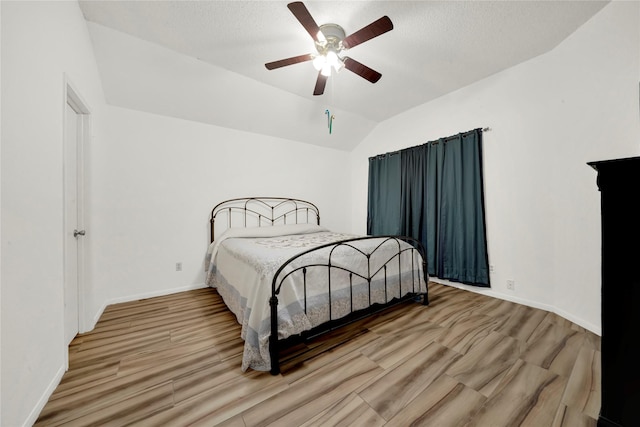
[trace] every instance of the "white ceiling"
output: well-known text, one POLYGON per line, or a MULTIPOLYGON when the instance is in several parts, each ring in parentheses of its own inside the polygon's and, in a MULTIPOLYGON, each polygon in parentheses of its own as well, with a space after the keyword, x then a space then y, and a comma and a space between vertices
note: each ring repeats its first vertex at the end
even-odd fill
POLYGON ((351 49, 347 55, 383 74, 379 82, 373 84, 346 70, 329 78, 324 96, 312 96, 317 73, 309 61, 268 72, 263 63, 314 52, 313 40, 282 1, 80 1, 93 42, 107 100, 112 104, 314 144, 349 150, 355 146, 380 122, 400 113, 551 50, 606 5, 606 1, 310 1, 304 2, 317 24, 336 23, 349 35, 384 15, 389 16, 395 26, 393 30, 351 49), (326 109, 336 116, 332 135, 328 135, 326 109))

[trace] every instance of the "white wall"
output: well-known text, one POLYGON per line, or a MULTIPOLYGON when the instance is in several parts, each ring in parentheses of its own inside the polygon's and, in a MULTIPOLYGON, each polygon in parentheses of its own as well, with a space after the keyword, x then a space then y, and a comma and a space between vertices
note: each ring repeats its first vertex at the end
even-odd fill
POLYGON ((62 164, 64 72, 92 107, 98 108, 102 102, 102 92, 88 32, 77 2, 3 2, 1 20, 2 42, 2 73, 1 220, 2 293, 1 304, 2 416, 0 424, 4 426, 17 426, 33 422, 64 371, 65 353, 63 323, 63 198, 62 164))
POLYGON ((489 126, 492 130, 484 134, 485 188, 489 259, 496 271, 491 275, 492 289, 487 294, 555 311, 569 319, 596 332, 600 330, 600 211, 595 172, 585 164, 589 161, 640 155, 640 114, 638 104, 638 78, 640 66, 640 2, 613 2, 557 47, 548 53, 395 117, 379 125, 366 140, 351 153, 354 232, 366 232, 367 160, 369 156, 419 144, 470 129, 489 126), (506 290, 507 279, 515 279, 515 291, 506 290))
POLYGON ((348 153, 341 151, 179 119, 111 106, 107 109, 103 126, 95 130, 99 143, 93 145, 90 166, 92 177, 90 217, 88 227, 91 235, 93 306, 94 319, 100 314, 105 304, 136 298, 204 286, 204 259, 209 240, 209 217, 211 210, 217 203, 230 198, 250 196, 279 196, 296 197, 316 203, 321 213, 321 223, 334 230, 347 231, 351 228, 349 192, 348 153), (175 262, 183 262, 183 271, 176 273, 175 262))
POLYGON ((557 73, 559 79, 568 83, 555 91, 556 97, 555 108, 550 108, 549 114, 563 118, 565 123, 549 136, 563 143, 551 145, 556 151, 554 205, 554 217, 555 239, 552 243, 554 259, 554 305, 559 313, 574 315, 600 326, 601 277, 600 196, 596 184, 596 172, 590 168, 584 168, 584 162, 640 155, 640 100, 638 72, 640 68, 640 2, 613 3, 593 18, 592 22, 553 52, 549 58, 559 64, 557 73), (580 71, 580 78, 575 78, 575 74, 580 71))

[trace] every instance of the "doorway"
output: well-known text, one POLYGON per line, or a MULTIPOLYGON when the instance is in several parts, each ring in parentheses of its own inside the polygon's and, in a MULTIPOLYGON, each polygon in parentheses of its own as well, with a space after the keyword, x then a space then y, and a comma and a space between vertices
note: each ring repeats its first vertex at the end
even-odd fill
MULTIPOLYGON (((64 204, 63 221, 64 243, 64 344, 66 349, 77 334, 84 331, 84 238, 86 234, 84 226, 84 147, 90 136, 89 124, 90 114, 87 105, 65 76, 65 94, 63 140, 63 184, 64 204)), ((68 368, 68 352, 65 350, 67 363, 68 368)))

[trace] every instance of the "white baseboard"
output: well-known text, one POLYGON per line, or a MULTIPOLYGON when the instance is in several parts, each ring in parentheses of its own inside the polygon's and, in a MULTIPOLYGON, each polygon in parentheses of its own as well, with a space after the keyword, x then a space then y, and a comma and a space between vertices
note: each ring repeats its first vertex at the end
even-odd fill
POLYGON ((494 291, 490 288, 477 287, 432 277, 428 280, 448 286, 454 287, 472 292, 477 293, 504 300, 551 312, 556 314, 600 336, 601 336, 601 328, 593 324, 557 308, 551 305, 541 303, 522 298, 501 293, 494 291))
POLYGON ((61 365, 38 401, 23 424, 23 427, 28 427, 34 425, 43 409, 51 396, 60 382, 66 370, 64 365, 65 364, 61 365))
POLYGON ((108 301, 107 305, 133 301, 172 294, 186 291, 204 288, 206 287, 204 283, 195 284, 182 287, 160 290, 152 291, 144 293, 128 296, 114 298, 108 301))
POLYGON ((81 333, 85 333, 90 331, 94 329, 97 323, 102 315, 108 304, 108 302, 104 302, 93 317, 93 318, 88 326, 88 327, 89 328, 81 333))
POLYGON ((152 291, 133 295, 114 298, 104 302, 93 317, 90 327, 86 332, 93 330, 107 306, 120 303, 133 301, 172 294, 192 290, 205 288, 207 287, 203 282, 182 287, 160 290, 152 291))
POLYGON ((563 310, 556 308, 554 312, 560 316, 588 330, 599 336, 603 335, 602 334, 601 327, 593 324, 577 317, 563 310))

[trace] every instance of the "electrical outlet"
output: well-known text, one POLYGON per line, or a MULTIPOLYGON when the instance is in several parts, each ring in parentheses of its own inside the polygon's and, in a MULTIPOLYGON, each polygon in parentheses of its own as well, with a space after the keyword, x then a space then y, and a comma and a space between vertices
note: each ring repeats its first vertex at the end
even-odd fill
POLYGON ((492 263, 489 267, 489 269, 491 273, 495 272, 495 267, 492 263))
POLYGON ((515 281, 513 280, 507 280, 507 289, 511 290, 515 290, 515 281))
POLYGON ((177 262, 175 266, 177 272, 182 271, 182 262, 177 262))

